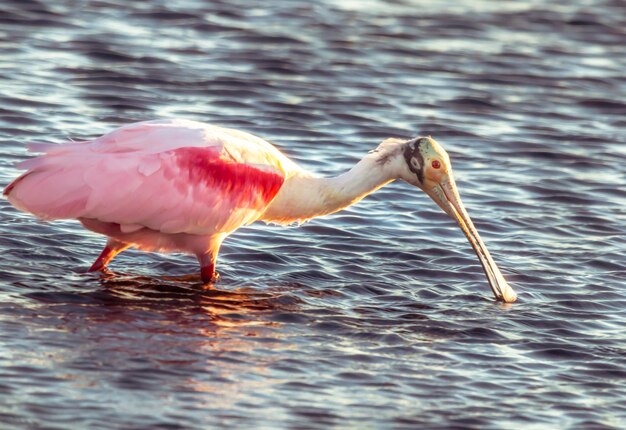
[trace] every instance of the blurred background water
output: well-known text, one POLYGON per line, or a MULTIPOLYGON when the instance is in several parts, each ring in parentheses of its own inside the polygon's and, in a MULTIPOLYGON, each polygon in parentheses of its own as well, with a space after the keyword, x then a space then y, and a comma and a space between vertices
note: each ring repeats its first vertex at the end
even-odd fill
POLYGON ((0 202, 0 428, 78 428, 173 429, 238 428, 623 428, 626 424, 626 280, 626 3, 620 0, 518 1, 333 0, 252 2, 241 0, 123 2, 119 0, 4 0, 0 6, 0 186, 6 186, 19 172, 13 164, 28 157, 24 143, 89 139, 129 122, 165 117, 182 117, 243 129, 268 139, 305 167, 328 176, 344 171, 384 138, 433 134, 451 153, 461 194, 492 254, 519 295, 518 304, 495 304, 477 260, 459 229, 424 195, 401 183, 392 184, 348 210, 293 229, 256 225, 238 231, 224 244, 219 260, 220 284, 208 290, 199 287, 195 258, 128 251, 115 260, 108 275, 84 274, 105 241, 71 221, 43 223, 0 202))

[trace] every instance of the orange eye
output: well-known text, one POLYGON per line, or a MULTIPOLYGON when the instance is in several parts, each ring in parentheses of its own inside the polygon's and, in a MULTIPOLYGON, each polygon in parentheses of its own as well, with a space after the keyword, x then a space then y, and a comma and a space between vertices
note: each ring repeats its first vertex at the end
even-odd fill
POLYGON ((434 169, 439 169, 441 166, 440 162, 437 160, 433 160, 431 164, 434 169))

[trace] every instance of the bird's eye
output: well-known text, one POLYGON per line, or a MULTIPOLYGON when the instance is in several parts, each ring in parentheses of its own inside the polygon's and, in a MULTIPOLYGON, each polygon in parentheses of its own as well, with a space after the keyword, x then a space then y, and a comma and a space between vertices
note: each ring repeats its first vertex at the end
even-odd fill
POLYGON ((440 162, 437 160, 433 160, 431 164, 431 166, 435 169, 439 169, 441 166, 440 162))

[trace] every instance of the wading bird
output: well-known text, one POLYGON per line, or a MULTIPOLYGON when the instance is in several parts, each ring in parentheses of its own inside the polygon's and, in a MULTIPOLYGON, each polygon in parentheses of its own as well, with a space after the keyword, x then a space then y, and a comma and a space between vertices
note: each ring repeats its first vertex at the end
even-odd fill
POLYGON ((516 301, 516 294, 504 279, 477 232, 460 199, 455 183, 448 154, 436 141, 429 137, 420 137, 409 140, 387 139, 344 174, 331 178, 321 178, 303 170, 267 141, 247 133, 192 121, 176 119, 139 122, 122 127, 91 141, 43 145, 33 144, 30 150, 45 154, 19 164, 28 170, 6 187, 4 194, 15 207, 44 219, 77 219, 85 228, 108 237, 107 244, 89 271, 101 271, 117 254, 130 247, 148 251, 172 252, 179 251, 194 254, 200 263, 202 281, 208 283, 216 280, 215 263, 221 243, 231 233, 240 227, 258 220, 270 223, 289 224, 336 212, 356 202, 389 182, 400 179, 423 190, 460 226, 478 257, 496 299, 508 302, 516 301))

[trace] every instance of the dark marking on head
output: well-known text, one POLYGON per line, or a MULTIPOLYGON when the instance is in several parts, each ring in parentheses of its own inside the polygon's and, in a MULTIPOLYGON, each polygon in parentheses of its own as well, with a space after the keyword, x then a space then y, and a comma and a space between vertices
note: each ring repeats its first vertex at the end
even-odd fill
POLYGON ((388 163, 392 159, 397 156, 401 148, 400 144, 404 142, 403 140, 395 138, 387 138, 375 149, 369 152, 371 154, 376 154, 376 163, 381 166, 383 166, 388 163))
MULTIPOLYGON (((376 163, 382 166, 389 162, 392 157, 396 151, 391 151, 382 154, 376 159, 376 163)), ((376 150, 375 151, 371 151, 377 153, 380 151, 376 150)))
POLYGON ((420 145, 428 142, 428 138, 416 138, 406 144, 404 152, 404 157, 408 167, 410 171, 414 173, 420 183, 423 183, 424 175, 424 160, 420 150, 420 145))

